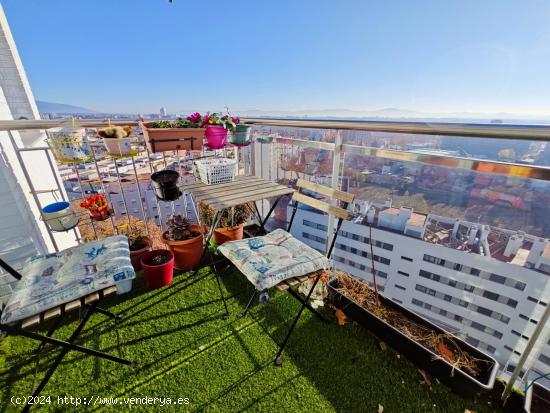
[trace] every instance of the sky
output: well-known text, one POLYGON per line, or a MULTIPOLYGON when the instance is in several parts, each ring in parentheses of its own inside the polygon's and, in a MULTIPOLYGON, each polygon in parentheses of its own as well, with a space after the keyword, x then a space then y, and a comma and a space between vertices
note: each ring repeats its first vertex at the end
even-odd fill
POLYGON ((506 112, 523 115, 550 115, 550 0, 392 0, 272 0, 239 1, 143 0, 1 0, 36 99, 81 106, 104 112, 157 112, 162 105, 171 113, 224 109, 225 105, 235 112, 249 110, 373 110, 392 107, 423 112, 462 112, 491 113, 506 112))

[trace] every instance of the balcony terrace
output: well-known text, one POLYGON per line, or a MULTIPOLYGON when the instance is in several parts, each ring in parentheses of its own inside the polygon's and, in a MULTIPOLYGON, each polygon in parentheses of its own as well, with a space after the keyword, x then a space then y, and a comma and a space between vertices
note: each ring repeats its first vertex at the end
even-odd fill
MULTIPOLYGON (((283 367, 273 366, 273 357, 300 305, 281 292, 271 294, 269 306, 254 306, 247 317, 240 318, 253 287, 235 269, 226 269, 221 276, 223 294, 227 299, 230 317, 226 319, 215 278, 206 266, 196 274, 178 271, 170 287, 150 291, 139 273, 130 293, 107 299, 104 307, 124 318, 114 330, 112 321, 94 315, 78 344, 113 353, 120 351, 123 357, 137 362, 132 369, 70 351, 41 394, 54 398, 66 396, 85 398, 98 411, 118 409, 102 403, 143 403, 143 397, 188 398, 188 405, 164 407, 169 411, 381 411, 500 412, 500 391, 488 392, 475 399, 464 399, 424 372, 351 319, 339 326, 331 304, 322 310, 332 321, 327 325, 305 311, 287 348, 283 367)), ((438 318, 418 307, 419 290, 412 283, 402 295, 400 277, 417 280, 421 258, 413 261, 413 254, 425 254, 398 237, 446 246, 454 253, 461 252, 455 262, 492 273, 487 254, 504 264, 522 265, 524 272, 515 277, 526 285, 521 291, 508 292, 509 283, 492 289, 516 302, 517 308, 495 301, 494 311, 513 320, 509 324, 493 326, 504 331, 500 348, 486 331, 478 333, 461 320, 490 323, 470 310, 456 318, 449 330, 499 361, 499 376, 512 381, 515 370, 526 379, 544 371, 539 356, 549 351, 547 332, 542 332, 548 315, 541 303, 548 302, 550 290, 549 280, 532 276, 546 271, 548 225, 532 226, 534 236, 520 230, 538 220, 539 212, 532 201, 528 210, 493 205, 487 200, 475 200, 475 205, 453 201, 455 192, 446 187, 426 189, 422 178, 437 171, 442 186, 460 175, 471 193, 476 178, 490 176, 488 187, 496 187, 496 179, 518 180, 534 195, 549 193, 550 167, 507 163, 496 160, 463 158, 429 151, 409 150, 392 142, 374 148, 369 140, 350 145, 344 138, 355 131, 426 135, 431 137, 459 136, 480 139, 518 139, 540 142, 550 141, 550 128, 519 126, 244 119, 253 126, 254 141, 250 146, 224 149, 222 154, 238 159, 239 173, 291 185, 299 178, 359 195, 355 204, 349 206, 358 222, 346 222, 341 231, 364 231, 336 255, 346 259, 332 262, 337 268, 359 252, 365 260, 353 265, 355 277, 371 283, 371 269, 386 275, 383 295, 438 323, 438 318), (383 175, 390 168, 398 180, 372 182, 359 173, 367 169, 383 175), (501 218, 517 212, 519 228, 506 229, 501 218), (473 221, 471 214, 490 209, 495 219, 473 221), (484 245, 482 227, 492 225, 487 237, 489 255, 473 245, 484 245), (513 328, 531 341, 516 337, 508 331, 513 328), (447 192, 448 200, 443 206, 438 191, 447 192), (516 370, 531 353, 537 357, 516 370), (394 195, 393 204, 384 204, 388 195, 394 195), (264 144, 258 137, 273 138, 264 144), (539 339, 538 349, 529 344, 539 339), (369 222, 373 223, 372 234, 368 234, 369 222)), ((150 185, 150 174, 159 169, 179 170, 182 190, 195 178, 185 166, 189 160, 179 150, 152 155, 144 147, 126 161, 107 158, 85 164, 54 165, 47 145, 24 146, 17 139, 17 130, 41 131, 59 124, 54 121, 0 121, 0 143, 21 172, 18 178, 42 238, 21 246, 14 242, 2 241, 2 253, 18 270, 29 254, 27 244, 44 254, 75 244, 115 234, 124 223, 140 222, 157 247, 163 246, 158 235, 165 230, 167 217, 180 212, 198 221, 192 200, 185 196, 174 202, 157 201, 150 185), (76 209, 87 191, 105 194, 114 210, 113 219, 98 223, 83 218, 75 229, 60 233, 52 232, 37 212, 53 200, 68 199, 76 209), (45 186, 38 176, 47 172, 33 169, 28 154, 49 160, 53 186, 45 186)), ((34 342, 10 335, 0 340, 3 362, 1 411, 17 410, 12 397, 30 394, 58 355, 56 350, 47 346, 38 358, 34 342)), ((294 235, 316 249, 324 249, 334 230, 335 221, 325 216, 310 218, 305 208, 297 214, 298 229, 294 235)), ((267 226, 280 226, 288 221, 289 203, 281 202, 267 226)), ((78 324, 74 315, 57 330, 54 337, 66 337, 78 324)), ((461 295, 462 301, 471 303, 483 285, 477 284, 461 295)), ((258 201, 258 213, 264 218, 272 205, 258 201)), ((450 276, 475 284, 472 276, 455 272, 450 276)), ((54 402, 39 407, 45 411, 65 410, 54 402)), ((151 411, 151 405, 135 404, 131 411, 151 411)), ((12 279, 2 286, 9 291, 14 283, 12 279)), ((438 281, 431 279, 434 296, 438 281)), ((37 331, 47 332, 48 322, 37 331)), ((80 126, 98 127, 97 122, 80 126)))

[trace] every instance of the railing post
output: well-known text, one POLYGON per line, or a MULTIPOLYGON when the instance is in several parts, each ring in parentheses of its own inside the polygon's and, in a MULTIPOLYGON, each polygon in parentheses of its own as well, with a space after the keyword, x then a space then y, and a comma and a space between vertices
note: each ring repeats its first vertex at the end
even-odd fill
MULTIPOLYGON (((337 129, 336 133, 334 145, 332 170, 331 187, 334 189, 339 189, 339 179, 341 160, 342 141, 340 131, 337 129)), ((334 237, 335 220, 334 216, 329 214, 328 219, 327 232, 326 249, 327 253, 334 237)), ((334 203, 337 201, 333 200, 330 202, 334 203)))
POLYGON ((537 325, 520 358, 508 382, 502 395, 502 401, 505 403, 511 392, 515 383, 521 372, 525 363, 529 357, 539 337, 543 331, 547 323, 550 318, 550 306, 546 306, 545 310, 542 317, 537 325))

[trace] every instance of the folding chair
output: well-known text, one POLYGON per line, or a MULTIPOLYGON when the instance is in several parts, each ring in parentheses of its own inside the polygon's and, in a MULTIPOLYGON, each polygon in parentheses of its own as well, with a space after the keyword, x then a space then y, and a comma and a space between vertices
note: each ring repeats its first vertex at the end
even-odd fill
POLYGON ((287 292, 301 303, 300 307, 283 342, 280 346, 275 359, 275 365, 282 365, 282 353, 305 307, 322 320, 326 321, 322 315, 309 305, 309 300, 320 278, 320 271, 329 268, 330 264, 329 260, 333 250, 338 233, 343 221, 348 219, 349 214, 347 208, 354 198, 353 194, 348 193, 299 179, 297 183, 298 191, 294 193, 292 199, 294 203, 291 217, 287 230, 278 229, 266 235, 224 243, 217 250, 230 260, 247 278, 254 285, 255 290, 248 303, 242 316, 246 315, 257 295, 264 296, 271 287, 287 292), (329 247, 326 256, 293 237, 290 232, 298 207, 300 203, 338 218, 337 225, 329 247), (305 298, 301 297, 293 288, 306 281, 310 276, 314 276, 314 281, 305 298), (317 193, 333 200, 341 201, 341 207, 329 203, 304 194, 304 190, 317 193))
MULTIPOLYGON (((34 258, 26 263, 21 274, 0 258, 0 266, 18 281, 0 316, 0 330, 9 335, 26 337, 40 342, 37 352, 38 363, 41 350, 46 343, 62 349, 29 400, 39 395, 65 356, 70 350, 101 358, 125 365, 133 366, 133 362, 110 354, 76 344, 75 342, 93 313, 99 313, 118 321, 122 318, 98 306, 101 300, 115 292, 119 294, 129 291, 135 274, 130 262, 128 242, 126 236, 115 236, 84 244, 56 253, 34 258), (83 308, 78 326, 66 341, 52 337, 55 331, 69 313, 83 308), (45 335, 31 330, 43 322, 52 323, 45 335)), ((33 404, 27 404, 23 411, 28 411, 33 404)))

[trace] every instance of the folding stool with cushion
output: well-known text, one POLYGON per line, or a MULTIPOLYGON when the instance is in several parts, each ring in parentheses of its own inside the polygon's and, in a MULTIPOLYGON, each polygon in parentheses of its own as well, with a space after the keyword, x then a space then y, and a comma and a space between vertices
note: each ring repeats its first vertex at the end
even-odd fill
POLYGON ((243 273, 254 286, 255 290, 246 307, 243 316, 247 313, 257 295, 266 296, 268 290, 273 287, 288 292, 302 304, 295 317, 285 339, 279 348, 275 361, 275 365, 282 365, 281 355, 304 309, 307 308, 320 318, 325 320, 308 302, 320 278, 322 271, 328 269, 330 265, 329 260, 333 250, 338 232, 344 220, 348 219, 349 214, 346 208, 354 199, 355 195, 299 179, 297 183, 298 191, 293 194, 293 210, 287 231, 278 229, 264 236, 254 237, 237 241, 227 242, 220 246, 218 250, 233 263, 238 270, 243 273), (290 232, 298 207, 300 203, 338 218, 336 228, 326 255, 321 253, 293 237, 290 232), (314 281, 305 299, 292 288, 308 280, 310 276, 314 276, 314 281), (332 200, 341 201, 341 207, 304 194, 304 190, 317 193, 332 200))

